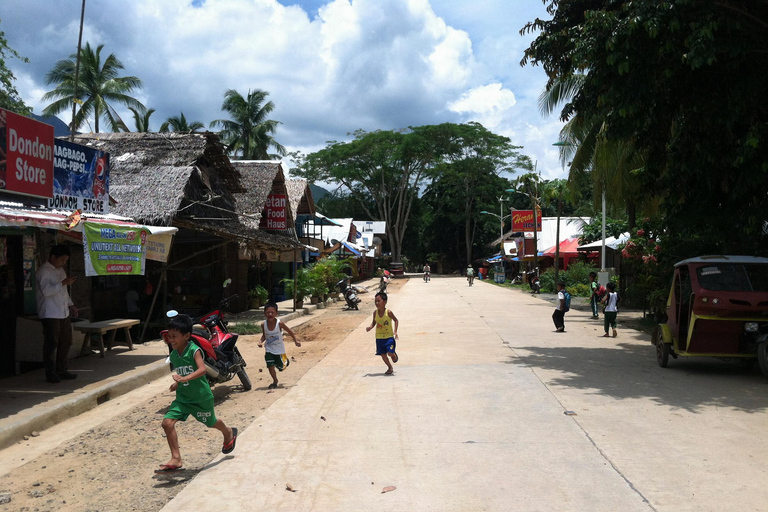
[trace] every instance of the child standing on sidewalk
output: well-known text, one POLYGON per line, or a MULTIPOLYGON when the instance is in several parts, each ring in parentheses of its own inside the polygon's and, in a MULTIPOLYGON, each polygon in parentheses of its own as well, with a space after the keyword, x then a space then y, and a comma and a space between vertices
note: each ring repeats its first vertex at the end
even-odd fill
POLYGON ((167 473, 180 470, 183 466, 175 424, 179 421, 184 421, 192 414, 196 419, 210 428, 215 428, 221 432, 224 438, 222 453, 228 454, 234 450, 239 429, 227 427, 221 419, 217 419, 214 412, 214 397, 206 377, 206 370, 201 348, 190 341, 193 324, 192 319, 184 314, 172 318, 168 328, 166 340, 173 349, 170 355, 170 359, 176 372, 173 376, 174 382, 169 389, 176 392, 176 397, 164 417, 162 424, 171 452, 171 458, 168 463, 162 464, 155 474, 167 473))
POLYGON ((605 332, 604 337, 609 337, 609 326, 613 328, 612 337, 617 337, 617 329, 616 331, 617 324, 618 304, 620 300, 618 294, 615 290, 616 286, 614 282, 608 282, 607 287, 608 292, 604 297, 602 302, 605 304, 604 315, 604 330, 605 332))
POLYGON ((372 324, 366 328, 367 332, 376 327, 376 355, 380 355, 388 368, 384 375, 393 375, 393 368, 389 361, 390 356, 394 364, 400 359, 396 353, 396 340, 398 336, 397 332, 399 324, 398 320, 391 310, 386 309, 386 305, 388 298, 385 292, 380 292, 375 295, 376 312, 374 310, 372 324))
POLYGON ((596 319, 599 317, 598 312, 598 304, 600 300, 599 293, 598 295, 599 286, 597 282, 597 272, 590 272, 588 276, 590 283, 590 288, 591 292, 590 299, 590 305, 592 314, 592 318, 596 319))
POLYGON ((265 354, 265 359, 269 373, 274 382, 268 386, 268 389, 275 389, 278 385, 278 380, 276 374, 276 369, 282 372, 289 364, 289 360, 285 354, 285 349, 283 335, 283 330, 289 334, 297 347, 301 346, 294 333, 288 326, 277 318, 278 310, 277 303, 271 302, 265 305, 264 309, 266 320, 262 324, 262 334, 258 346, 261 347, 266 343, 265 354))
POLYGON ((565 282, 557 282, 557 289, 558 293, 557 298, 557 307, 552 316, 556 328, 556 332, 565 332, 564 323, 564 315, 566 311, 565 288, 565 282))

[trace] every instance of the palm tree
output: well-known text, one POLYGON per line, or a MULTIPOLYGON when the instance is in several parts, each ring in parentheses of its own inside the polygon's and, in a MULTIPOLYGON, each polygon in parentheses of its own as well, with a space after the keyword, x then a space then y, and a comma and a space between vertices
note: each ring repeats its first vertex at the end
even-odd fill
MULTIPOLYGON (((136 109, 132 107, 127 108, 132 112, 135 123, 136 128, 136 132, 150 132, 150 122, 149 120, 151 116, 156 110, 153 108, 143 111, 136 109)), ((124 131, 129 131, 126 126, 124 131)))
POLYGON ((99 121, 104 119, 113 131, 119 131, 124 124, 110 103, 118 103, 142 111, 147 110, 140 102, 128 94, 142 87, 141 79, 133 76, 119 77, 117 73, 125 67, 112 53, 102 63, 101 54, 104 45, 99 45, 95 52, 87 42, 81 50, 81 63, 77 97, 74 98, 76 54, 71 55, 69 59, 59 60, 46 76, 46 84, 57 84, 55 88, 43 96, 42 101, 54 101, 43 110, 43 115, 56 115, 70 107, 73 102, 81 104, 75 115, 74 130, 79 129, 92 114, 95 121, 95 132, 99 133, 99 121))
POLYGON ((274 108, 272 100, 264 103, 269 93, 261 90, 248 91, 245 99, 237 90, 230 89, 225 93, 222 110, 228 113, 232 119, 223 119, 215 120, 210 123, 211 127, 222 126, 220 134, 228 149, 234 155, 240 154, 243 159, 255 159, 264 160, 278 158, 287 154, 285 147, 278 143, 273 136, 279 122, 267 118, 274 108), (270 147, 274 149, 277 154, 269 154, 270 147))
POLYGON ((194 132, 202 129, 205 127, 203 123, 198 121, 188 122, 183 112, 178 116, 169 117, 161 126, 159 132, 166 132, 171 131, 180 132, 194 132))

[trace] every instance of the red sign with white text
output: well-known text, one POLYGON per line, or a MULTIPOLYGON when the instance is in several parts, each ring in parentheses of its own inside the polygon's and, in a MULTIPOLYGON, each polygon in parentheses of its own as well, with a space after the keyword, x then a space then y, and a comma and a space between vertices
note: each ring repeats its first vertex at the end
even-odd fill
POLYGON ((54 128, 50 125, 22 116, 0 108, 0 140, 4 143, 0 151, 0 174, 0 189, 20 194, 52 199, 54 178, 53 171, 54 128))
POLYGON ((268 230, 284 230, 288 229, 287 214, 287 195, 271 194, 267 198, 260 222, 260 228, 268 230))
MULTIPOLYGON (((512 212, 512 231, 532 232, 534 227, 533 220, 533 210, 516 210, 512 212)), ((542 231, 542 223, 541 210, 537 210, 536 231, 542 231)))

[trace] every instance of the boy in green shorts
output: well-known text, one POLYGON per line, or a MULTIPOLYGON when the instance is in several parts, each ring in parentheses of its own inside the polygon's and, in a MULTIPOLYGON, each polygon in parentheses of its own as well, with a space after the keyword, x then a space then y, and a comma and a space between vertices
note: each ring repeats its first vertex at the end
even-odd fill
POLYGON ((231 453, 235 447, 238 429, 227 427, 221 419, 217 419, 214 412, 214 398, 206 377, 206 370, 201 348, 190 341, 193 324, 192 319, 184 314, 172 318, 168 328, 166 340, 173 349, 169 358, 176 372, 173 376, 174 383, 170 387, 170 391, 176 391, 176 398, 172 403, 165 415, 162 424, 171 452, 171 459, 154 473, 167 473, 180 470, 183 466, 175 424, 179 421, 185 421, 190 414, 210 428, 215 428, 221 432, 224 438, 222 453, 231 453))
POLYGON ((301 346, 294 333, 288 326, 277 318, 278 310, 277 303, 271 302, 265 305, 264 309, 266 321, 262 323, 262 334, 258 346, 261 347, 266 343, 265 354, 265 359, 268 370, 274 382, 268 386, 268 390, 277 388, 278 384, 276 369, 282 372, 289 364, 289 360, 285 354, 285 348, 282 330, 289 334, 297 347, 301 346))

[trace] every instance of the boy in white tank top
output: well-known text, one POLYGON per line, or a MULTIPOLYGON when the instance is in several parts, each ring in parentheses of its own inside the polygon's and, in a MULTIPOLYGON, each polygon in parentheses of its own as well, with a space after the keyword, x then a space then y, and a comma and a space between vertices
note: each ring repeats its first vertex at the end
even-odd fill
POLYGON ((282 372, 289 364, 289 361, 285 354, 285 349, 283 337, 283 330, 291 336, 296 346, 300 348, 301 344, 297 339, 293 331, 284 323, 277 318, 278 308, 276 303, 272 302, 265 305, 264 309, 266 321, 262 323, 262 334, 258 346, 262 347, 266 341, 265 358, 268 370, 274 382, 268 386, 268 389, 275 389, 278 385, 278 380, 276 374, 276 369, 282 372))

